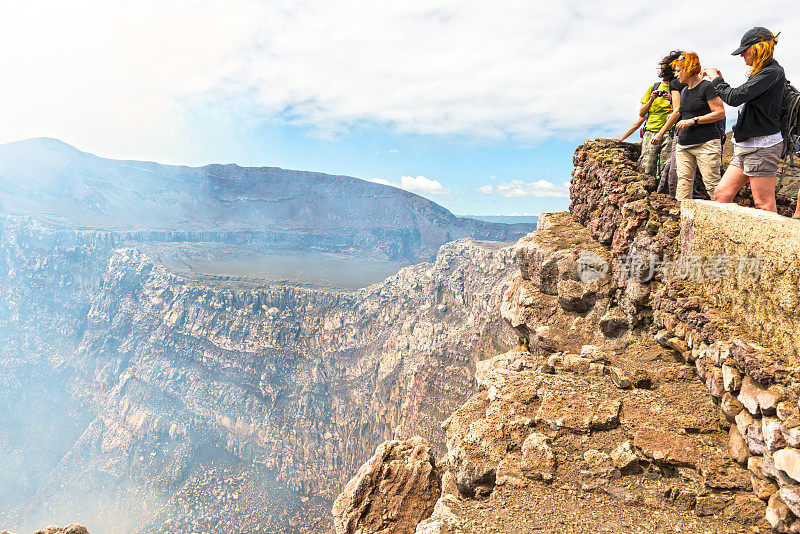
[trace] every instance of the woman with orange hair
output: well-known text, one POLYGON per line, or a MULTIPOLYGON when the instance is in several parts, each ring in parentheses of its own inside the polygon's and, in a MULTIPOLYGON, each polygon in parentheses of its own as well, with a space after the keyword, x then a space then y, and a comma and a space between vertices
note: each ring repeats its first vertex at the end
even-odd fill
POLYGON ((720 179, 721 153, 721 141, 720 130, 716 123, 725 117, 724 107, 711 82, 703 79, 698 55, 694 52, 685 52, 672 63, 678 80, 689 85, 683 90, 679 110, 681 120, 674 126, 678 130, 676 154, 676 162, 678 177, 676 200, 692 199, 695 170, 700 170, 707 193, 713 198, 715 189, 720 179))
POLYGON ((769 211, 776 212, 775 190, 777 181, 777 170, 782 151, 783 139, 781 132, 781 109, 786 84, 784 70, 773 57, 774 47, 778 37, 764 27, 755 27, 744 34, 739 47, 731 55, 741 55, 750 69, 748 80, 741 86, 733 88, 724 81, 719 70, 711 68, 704 71, 713 79, 712 83, 722 99, 731 106, 739 106, 738 121, 733 127, 734 154, 730 164, 716 191, 715 199, 720 202, 731 202, 740 189, 749 181, 756 207, 769 211))

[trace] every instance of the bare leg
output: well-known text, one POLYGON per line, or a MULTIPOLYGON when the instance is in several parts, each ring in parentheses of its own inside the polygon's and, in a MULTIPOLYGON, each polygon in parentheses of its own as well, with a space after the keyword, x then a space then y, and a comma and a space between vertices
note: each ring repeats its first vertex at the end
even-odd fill
POLYGON ((750 184, 756 208, 777 213, 775 194, 775 190, 777 182, 777 177, 750 177, 750 184))
POLYGON ((715 189, 714 194, 714 198, 717 202, 730 203, 739 191, 747 183, 748 179, 741 168, 729 165, 724 175, 715 189))
POLYGON ((798 198, 797 200, 795 212, 792 218, 799 219, 800 219, 800 194, 798 194, 798 198))

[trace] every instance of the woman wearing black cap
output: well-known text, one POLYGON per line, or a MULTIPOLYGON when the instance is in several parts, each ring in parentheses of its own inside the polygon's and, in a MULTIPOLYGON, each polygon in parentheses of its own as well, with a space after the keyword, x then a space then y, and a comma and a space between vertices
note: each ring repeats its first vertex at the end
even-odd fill
POLYGON ((740 189, 749 181, 756 207, 776 213, 775 189, 777 181, 777 170, 782 150, 783 141, 780 118, 785 84, 784 70, 773 57, 774 47, 778 37, 764 27, 755 27, 744 34, 739 47, 731 55, 741 55, 751 69, 747 81, 741 86, 733 88, 726 83, 717 69, 708 68, 704 71, 711 78, 717 92, 724 102, 732 106, 739 106, 738 122, 733 126, 734 154, 728 169, 715 190, 715 200, 722 202, 731 202, 740 189))

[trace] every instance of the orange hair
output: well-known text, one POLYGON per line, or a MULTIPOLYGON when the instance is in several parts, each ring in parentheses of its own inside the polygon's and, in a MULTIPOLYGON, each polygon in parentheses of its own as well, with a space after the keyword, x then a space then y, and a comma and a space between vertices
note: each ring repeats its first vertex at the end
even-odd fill
POLYGON ((768 40, 759 42, 751 45, 752 59, 752 65, 749 77, 751 77, 761 70, 765 65, 771 61, 773 57, 774 47, 777 43, 777 39, 773 37, 774 38, 768 40))
POLYGON ((678 67, 682 68, 687 76, 693 76, 701 72, 699 57, 696 52, 684 52, 681 56, 670 64, 673 68, 678 67))

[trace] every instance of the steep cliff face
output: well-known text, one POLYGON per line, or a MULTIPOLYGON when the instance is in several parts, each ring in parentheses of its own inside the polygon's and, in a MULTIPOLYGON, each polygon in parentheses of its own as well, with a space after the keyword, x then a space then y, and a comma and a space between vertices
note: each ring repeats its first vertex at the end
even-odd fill
POLYGON ((117 531, 172 531, 194 525, 225 531, 275 531, 276 525, 290 525, 287 530, 314 531, 328 525, 331 500, 382 440, 423 435, 439 454, 445 450, 440 422, 474 390, 474 363, 513 342, 500 323, 497 298, 513 274, 513 250, 494 244, 464 240, 444 245, 433 263, 410 266, 383 282, 354 292, 330 291, 217 277, 188 277, 171 271, 134 246, 123 247, 106 233, 57 229, 11 219, 0 232, 0 278, 7 291, 0 305, 3 377, 13 396, 28 403, 1 413, 4 427, 22 430, 3 438, 18 464, 30 471, 23 483, 5 485, 11 506, 0 519, 18 526, 85 516, 89 529, 99 525, 117 531), (28 413, 48 413, 65 427, 40 430, 28 413), (20 375, 33 377, 42 394, 32 396, 18 386, 20 375))

